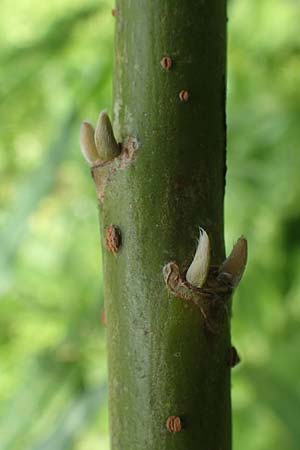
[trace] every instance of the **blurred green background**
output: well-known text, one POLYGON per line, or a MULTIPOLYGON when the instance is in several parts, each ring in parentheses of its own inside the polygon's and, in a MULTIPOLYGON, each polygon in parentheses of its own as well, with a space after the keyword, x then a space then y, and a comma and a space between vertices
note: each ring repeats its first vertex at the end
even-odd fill
MULTIPOLYGON (((111 90, 114 20, 111 14, 112 1, 53 0, 49 3, 33 0, 2 0, 0 22, 0 115, 0 165, 1 169, 0 214, 0 450, 108 450, 105 343, 105 331, 100 319, 102 307, 101 261, 96 200, 88 168, 80 154, 78 140, 79 124, 84 117, 95 121, 99 110, 111 107, 111 90)), ((300 2, 296 0, 231 0, 229 4, 228 165, 226 204, 226 241, 228 250, 242 232, 249 239, 250 253, 248 268, 234 301, 233 340, 244 360, 233 372, 234 446, 235 450, 300 450, 300 190, 300 2)))

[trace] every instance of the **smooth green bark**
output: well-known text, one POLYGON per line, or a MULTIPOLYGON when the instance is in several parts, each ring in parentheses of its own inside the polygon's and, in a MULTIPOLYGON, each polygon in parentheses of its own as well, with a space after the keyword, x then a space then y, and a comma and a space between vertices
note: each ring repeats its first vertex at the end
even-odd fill
POLYGON ((230 370, 227 359, 230 343, 229 316, 216 333, 208 332, 198 308, 170 294, 165 285, 162 270, 166 263, 175 260, 183 272, 187 269, 193 258, 200 226, 206 230, 211 240, 213 264, 220 264, 224 258, 223 215, 226 134, 225 119, 226 42, 226 0, 118 0, 116 6, 116 29, 114 83, 114 131, 119 142, 124 142, 130 135, 137 138, 139 146, 132 163, 113 172, 105 188, 104 200, 100 205, 103 246, 105 303, 107 322, 111 450, 229 450, 231 446, 230 370), (122 237, 122 246, 117 254, 108 253, 104 240, 106 226, 117 225, 122 237), (167 418, 172 415, 181 417, 184 429, 177 433, 168 432, 166 425, 167 418), (171 70, 164 70, 159 61, 167 54, 172 60, 171 70), (190 95, 187 102, 180 101, 179 92, 186 89, 190 95))

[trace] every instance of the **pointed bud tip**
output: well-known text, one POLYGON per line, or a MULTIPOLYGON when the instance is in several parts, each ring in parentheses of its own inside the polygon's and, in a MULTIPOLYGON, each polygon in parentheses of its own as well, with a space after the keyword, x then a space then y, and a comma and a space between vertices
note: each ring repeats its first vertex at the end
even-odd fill
POLYGON ((98 126, 99 127, 100 124, 106 124, 107 120, 110 124, 110 120, 109 117, 107 113, 107 110, 102 110, 99 114, 96 125, 96 130, 98 126))
POLYGON ((95 141, 97 150, 100 157, 103 161, 108 161, 114 158, 120 154, 120 148, 114 136, 111 121, 105 109, 99 115, 95 131, 95 141))
POLYGON ((107 114, 107 109, 102 110, 99 114, 99 118, 105 118, 105 117, 109 119, 108 112, 107 114))
POLYGON ((231 275, 232 279, 232 283, 235 287, 238 284, 242 277, 246 266, 248 254, 247 246, 247 239, 242 235, 237 241, 228 257, 223 263, 220 267, 219 272, 220 274, 225 273, 231 275))
POLYGON ((204 284, 207 278, 210 262, 210 241, 208 236, 206 232, 203 228, 200 228, 199 233, 199 239, 197 249, 193 260, 186 274, 186 278, 189 283, 197 288, 201 288, 204 284))

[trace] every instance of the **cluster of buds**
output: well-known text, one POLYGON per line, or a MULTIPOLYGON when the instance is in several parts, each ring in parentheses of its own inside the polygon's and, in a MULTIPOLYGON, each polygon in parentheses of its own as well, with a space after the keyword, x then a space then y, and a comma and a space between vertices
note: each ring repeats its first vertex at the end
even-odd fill
POLYGON ((99 116, 95 130, 89 121, 84 121, 81 126, 80 135, 80 142, 82 154, 91 167, 95 166, 104 162, 109 161, 121 154, 121 147, 117 142, 114 135, 110 119, 106 112, 107 111, 102 111, 99 116))
MULTIPOLYGON (((236 287, 241 279, 245 269, 247 260, 247 241, 243 236, 238 239, 231 252, 227 258, 220 266, 217 271, 217 280, 221 283, 223 283, 233 288, 236 287)), ((211 249, 209 237, 204 229, 200 228, 200 235, 196 252, 193 260, 186 274, 186 280, 193 286, 200 289, 205 285, 209 274, 210 266, 211 249)))
POLYGON ((211 247, 208 235, 203 229, 200 229, 200 235, 196 252, 193 260, 185 274, 179 268, 176 262, 172 261, 165 265, 163 269, 164 280, 168 288, 175 297, 191 302, 199 308, 204 319, 206 325, 209 330, 214 333, 218 333, 221 328, 223 320, 228 316, 230 306, 226 300, 229 299, 242 277, 246 266, 247 258, 247 241, 244 237, 240 237, 234 246, 230 254, 221 265, 217 266, 210 265, 211 255, 211 247))

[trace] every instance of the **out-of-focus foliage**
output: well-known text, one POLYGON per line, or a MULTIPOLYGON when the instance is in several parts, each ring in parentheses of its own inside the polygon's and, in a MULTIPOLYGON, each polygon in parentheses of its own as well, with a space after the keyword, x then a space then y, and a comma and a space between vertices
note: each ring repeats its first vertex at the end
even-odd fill
MULTIPOLYGON (((0 65, 0 164, 1 168, 0 213, 0 393, 0 450, 108 450, 106 391, 105 335, 100 320, 102 297, 96 201, 88 169, 79 153, 78 132, 80 121, 87 117, 95 120, 99 110, 111 105, 111 79, 113 55, 113 19, 110 12, 113 1, 53 0, 49 3, 32 0, 2 0, 0 20, 0 65)), ((233 338, 244 362, 233 371, 234 441, 236 450, 299 450, 300 373, 300 182, 300 88, 300 0, 231 0, 229 6, 228 170, 226 206, 227 243, 229 248, 241 232, 249 238, 250 254, 247 272, 234 301, 233 338)))
POLYGON ((234 300, 233 339, 241 353, 243 364, 234 370, 233 381, 234 429, 235 450, 300 450, 300 428, 298 423, 300 408, 300 177, 300 3, 296 0, 237 0, 230 3, 229 14, 229 63, 228 118, 229 122, 228 149, 228 178, 226 204, 226 220, 229 246, 242 231, 249 239, 249 262, 245 277, 234 300))
POLYGON ((96 118, 98 111, 111 103, 111 79, 113 56, 113 21, 110 1, 53 0, 47 3, 33 0, 3 0, 1 4, 0 31, 2 45, 0 55, 1 73, 0 96, 1 175, 0 254, 0 450, 88 450, 108 448, 106 393, 105 335, 100 319, 102 300, 97 208, 89 171, 79 152, 78 133, 81 120, 86 117, 96 118))

